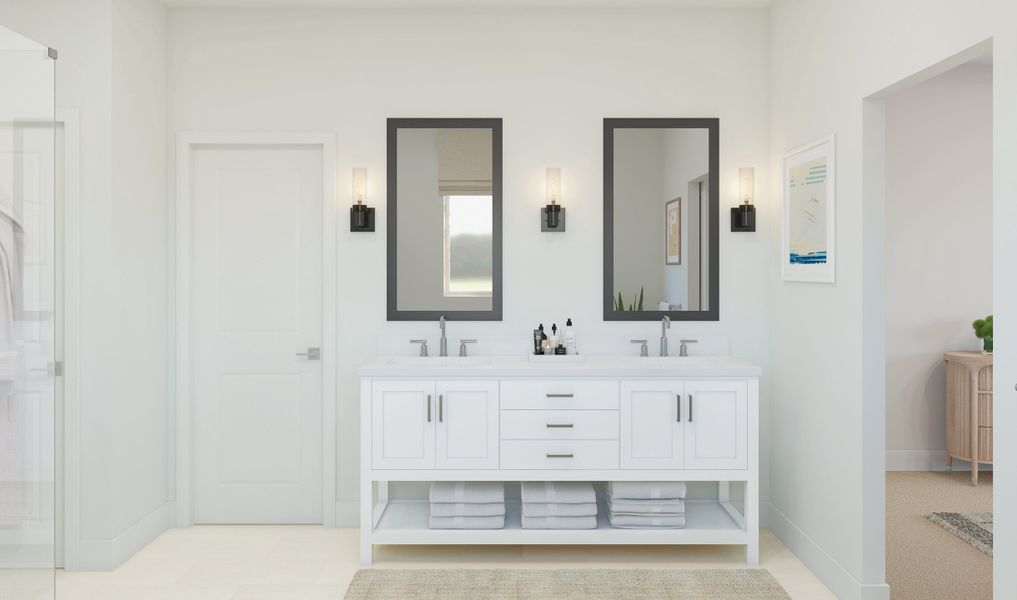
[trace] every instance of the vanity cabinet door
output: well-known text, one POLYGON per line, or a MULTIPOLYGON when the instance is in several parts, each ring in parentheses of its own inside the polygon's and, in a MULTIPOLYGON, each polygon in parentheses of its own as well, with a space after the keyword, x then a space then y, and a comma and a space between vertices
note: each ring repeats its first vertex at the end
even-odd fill
POLYGON ((685 421, 685 469, 746 469, 748 465, 748 394, 746 381, 688 381, 684 384, 687 406, 685 421))
POLYGON ((374 469, 433 469, 435 465, 435 441, 436 405, 435 382, 428 381, 375 381, 372 385, 372 464, 374 469))
POLYGON ((683 469, 683 426, 680 406, 684 389, 682 381, 666 381, 639 380, 621 382, 620 438, 620 466, 624 469, 683 469))
POLYGON ((436 465, 437 469, 497 469, 499 465, 499 381, 472 380, 438 381, 437 388, 436 437, 437 442, 436 465))

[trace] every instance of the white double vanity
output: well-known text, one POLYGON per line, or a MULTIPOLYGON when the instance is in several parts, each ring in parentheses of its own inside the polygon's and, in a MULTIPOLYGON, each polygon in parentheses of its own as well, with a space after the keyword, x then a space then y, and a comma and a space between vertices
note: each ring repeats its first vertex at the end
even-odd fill
POLYGON ((371 565, 375 544, 712 544, 745 545, 747 564, 757 565, 759 548, 758 387, 759 367, 732 357, 586 357, 580 362, 535 361, 524 357, 400 357, 375 359, 361 367, 361 563, 371 565), (682 529, 613 529, 601 509, 596 530, 525 530, 520 527, 519 503, 508 501, 504 530, 429 530, 427 500, 390 498, 390 483, 437 481, 661 481, 716 482, 716 495, 686 502, 686 526, 682 529))

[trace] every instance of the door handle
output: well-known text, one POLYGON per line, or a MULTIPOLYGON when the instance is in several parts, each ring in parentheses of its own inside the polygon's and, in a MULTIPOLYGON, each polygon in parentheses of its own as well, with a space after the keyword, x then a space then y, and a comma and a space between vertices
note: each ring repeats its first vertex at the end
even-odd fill
POLYGON ((427 422, 432 422, 432 397, 429 393, 427 396, 427 422))
POLYGON ((689 409, 688 422, 692 423, 693 419, 693 397, 691 393, 689 396, 689 409))
POLYGON ((443 395, 439 395, 438 418, 439 422, 443 422, 443 395))
POLYGON ((676 394, 677 417, 676 422, 682 422, 681 409, 681 394, 676 394))
POLYGON ((308 347, 306 352, 300 352, 296 353, 296 356, 305 358, 308 360, 320 360, 321 356, 321 349, 318 347, 308 347))

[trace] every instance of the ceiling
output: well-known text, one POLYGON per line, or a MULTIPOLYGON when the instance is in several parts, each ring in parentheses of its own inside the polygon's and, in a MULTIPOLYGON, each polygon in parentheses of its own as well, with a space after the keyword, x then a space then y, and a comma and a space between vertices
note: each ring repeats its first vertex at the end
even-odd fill
POLYGON ((719 8, 766 7, 772 4, 774 0, 162 0, 169 7, 271 8, 306 8, 310 7, 355 8, 627 8, 719 8))

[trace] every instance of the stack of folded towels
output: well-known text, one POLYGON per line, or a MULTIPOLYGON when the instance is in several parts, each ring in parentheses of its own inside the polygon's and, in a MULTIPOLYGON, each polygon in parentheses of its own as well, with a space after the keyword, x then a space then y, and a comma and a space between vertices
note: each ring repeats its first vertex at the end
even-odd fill
POLYGON ((500 482, 433 482, 429 490, 430 509, 429 528, 434 529, 504 529, 505 517, 504 483, 500 482))
POLYGON ((595 529, 597 525, 597 511, 596 494, 591 482, 521 482, 522 513, 521 523, 522 529, 595 529))
POLYGON ((651 528, 681 528, 685 526, 685 498, 688 486, 683 482, 609 482, 607 488, 607 502, 611 527, 632 529, 651 528))

